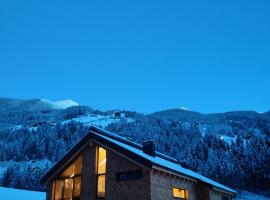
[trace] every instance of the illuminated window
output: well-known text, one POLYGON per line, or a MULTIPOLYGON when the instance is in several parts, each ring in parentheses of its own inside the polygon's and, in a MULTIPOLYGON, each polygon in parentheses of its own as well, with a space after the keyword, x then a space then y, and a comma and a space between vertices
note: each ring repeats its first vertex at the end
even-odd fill
POLYGON ((53 185, 52 200, 79 200, 80 198, 81 183, 82 163, 82 156, 79 157, 54 181, 53 185))
POLYGON ((98 147, 97 150, 98 150, 97 155, 97 197, 99 198, 103 198, 105 197, 106 177, 106 150, 100 147, 98 147))
POLYGON ((173 197, 175 198, 187 200, 188 198, 188 191, 180 188, 176 188, 174 187, 172 191, 173 191, 173 197))

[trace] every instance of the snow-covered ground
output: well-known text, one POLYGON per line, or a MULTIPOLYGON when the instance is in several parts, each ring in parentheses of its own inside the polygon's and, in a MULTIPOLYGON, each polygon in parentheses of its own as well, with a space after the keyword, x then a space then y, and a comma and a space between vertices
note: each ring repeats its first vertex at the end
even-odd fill
MULTIPOLYGON (((44 192, 40 192, 24 190, 21 190, 9 188, 0 187, 0 199, 7 200, 16 200, 20 199, 25 200, 45 200, 46 198, 46 193, 44 192)), ((268 198, 264 196, 259 195, 244 191, 241 191, 235 200, 270 200, 270 198, 268 198)))
POLYGON ((237 198, 234 200, 270 200, 270 198, 260 195, 245 191, 238 191, 237 198))
MULTIPOLYGON (((79 122, 83 124, 84 125, 88 126, 93 125, 104 128, 109 125, 109 124, 118 122, 121 119, 119 118, 123 118, 122 116, 120 117, 115 117, 111 115, 104 116, 102 115, 90 114, 92 115, 83 116, 63 121, 62 124, 66 124, 71 122, 72 121, 79 122)), ((124 118, 128 121, 126 122, 133 122, 133 119, 129 118, 124 118)))
POLYGON ((45 200, 46 198, 46 193, 44 192, 29 191, 25 190, 21 190, 8 188, 0 187, 0 199, 7 200, 19 200, 17 199, 26 200, 45 200))

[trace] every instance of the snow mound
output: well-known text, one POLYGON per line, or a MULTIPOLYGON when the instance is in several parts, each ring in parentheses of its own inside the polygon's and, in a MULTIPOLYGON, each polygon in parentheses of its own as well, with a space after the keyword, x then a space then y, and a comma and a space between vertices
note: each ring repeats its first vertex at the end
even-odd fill
POLYGON ((46 198, 46 193, 44 192, 39 192, 33 191, 23 190, 8 188, 0 187, 0 195, 1 199, 10 200, 16 200, 20 199, 25 200, 45 200, 46 198))
POLYGON ((57 109, 65 109, 69 107, 75 106, 79 106, 80 105, 76 102, 72 100, 64 100, 56 101, 52 101, 48 99, 41 99, 42 102, 46 104, 51 106, 52 108, 57 109))

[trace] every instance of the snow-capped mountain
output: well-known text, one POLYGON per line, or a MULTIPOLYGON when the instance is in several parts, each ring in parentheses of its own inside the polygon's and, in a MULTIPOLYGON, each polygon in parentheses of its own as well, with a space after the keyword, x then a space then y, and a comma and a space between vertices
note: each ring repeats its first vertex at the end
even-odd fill
POLYGON ((65 109, 74 106, 78 106, 80 105, 76 102, 72 100, 68 100, 52 101, 48 99, 27 99, 27 100, 8 98, 0 98, 0 111, 7 111, 7 112, 15 110, 18 111, 39 111, 44 110, 61 109, 65 109))
POLYGON ((76 102, 72 100, 67 100, 53 101, 46 99, 41 99, 41 103, 42 101, 43 103, 48 105, 55 109, 64 109, 74 106, 78 106, 80 105, 76 102))

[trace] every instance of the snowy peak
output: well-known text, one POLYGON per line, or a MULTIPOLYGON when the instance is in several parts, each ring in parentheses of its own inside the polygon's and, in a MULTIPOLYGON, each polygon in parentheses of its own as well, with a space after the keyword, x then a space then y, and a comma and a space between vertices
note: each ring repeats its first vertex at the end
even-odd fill
POLYGON ((76 102, 72 100, 67 100, 53 101, 46 99, 41 99, 42 102, 50 106, 55 109, 64 109, 74 106, 78 106, 80 105, 76 102))
POLYGON ((181 106, 180 109, 183 110, 188 111, 192 111, 190 109, 184 106, 181 106))
POLYGON ((0 98, 0 111, 2 111, 11 112, 9 111, 16 112, 35 111, 49 110, 54 109, 65 109, 74 106, 80 105, 76 102, 72 100, 50 101, 52 100, 46 99, 24 99, 4 98, 0 98))

